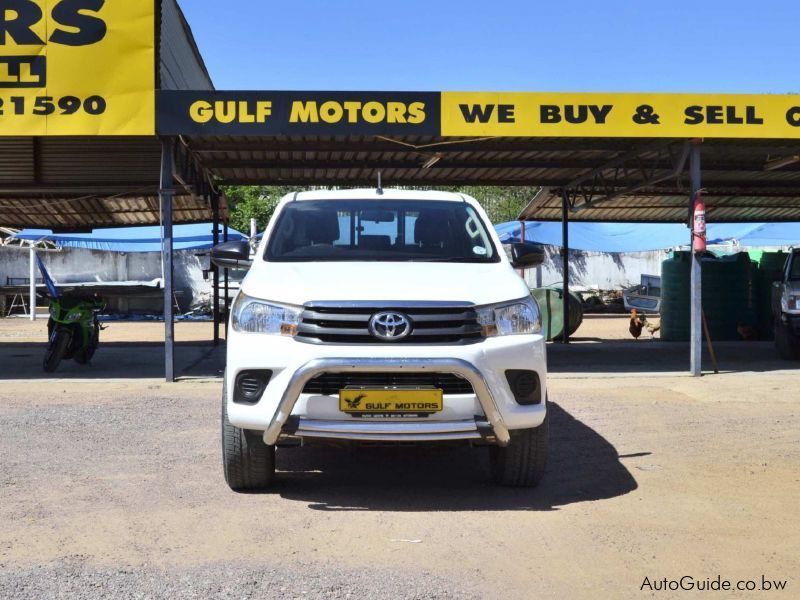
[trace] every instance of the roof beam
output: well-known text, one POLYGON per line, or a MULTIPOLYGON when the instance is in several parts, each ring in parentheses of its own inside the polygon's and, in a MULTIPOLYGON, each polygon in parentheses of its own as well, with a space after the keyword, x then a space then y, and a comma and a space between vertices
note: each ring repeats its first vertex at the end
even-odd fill
MULTIPOLYGON (((409 160, 361 160, 355 159, 351 160, 301 157, 295 160, 282 158, 276 159, 204 159, 203 166, 211 170, 256 169, 355 169, 399 169, 424 170, 422 159, 416 163, 409 160)), ((443 159, 431 166, 429 170, 454 169, 466 169, 470 170, 487 169, 501 170, 510 169, 549 170, 581 170, 590 169, 594 170, 604 167, 595 160, 579 159, 571 160, 523 159, 493 160, 481 161, 480 159, 458 160, 443 159)), ((759 173, 763 172, 763 162, 740 161, 736 162, 716 162, 704 167, 704 172, 746 172, 759 173)), ((656 162, 653 167, 654 171, 674 172, 675 166, 667 162, 656 162)), ((797 172, 800 176, 800 164, 796 167, 784 169, 783 172, 797 172)))
MULTIPOLYGON (((80 196, 107 197, 112 196, 120 198, 131 197, 139 197, 151 195, 157 196, 158 184, 149 185, 133 184, 69 185, 62 186, 19 184, 0 184, 0 198, 26 196, 32 199, 40 199, 44 196, 55 196, 59 198, 82 197, 80 196)), ((185 190, 179 186, 179 193, 186 195, 192 195, 188 185, 185 190)))
POLYGON ((659 184, 672 179, 678 180, 685 169, 688 160, 691 144, 688 140, 682 142, 680 150, 675 148, 676 143, 672 141, 656 143, 616 157, 601 167, 590 171, 567 183, 558 193, 566 195, 572 211, 576 212, 597 204, 610 201, 620 196, 631 195, 643 189, 651 189, 659 184), (673 169, 666 171, 658 169, 659 164, 668 159, 673 169))
POLYGON ((250 139, 239 140, 235 139, 220 141, 216 139, 200 138, 188 138, 188 145, 191 151, 199 154, 247 152, 396 152, 417 153, 421 155, 446 154, 469 152, 552 152, 560 151, 603 152, 622 152, 631 149, 631 140, 594 140, 590 146, 580 144, 578 140, 565 140, 546 138, 485 138, 473 141, 467 140, 450 141, 438 140, 416 142, 408 140, 388 141, 384 138, 376 138, 329 140, 307 139, 280 140, 272 138, 263 138, 257 141, 250 139))

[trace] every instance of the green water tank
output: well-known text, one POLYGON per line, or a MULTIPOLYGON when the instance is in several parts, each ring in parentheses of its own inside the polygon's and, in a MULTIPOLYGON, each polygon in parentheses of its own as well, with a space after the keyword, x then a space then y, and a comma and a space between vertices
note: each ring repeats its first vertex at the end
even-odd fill
MULTIPOLYGON (((718 258, 709 253, 701 259, 703 306, 711 337, 715 341, 730 341, 740 339, 737 329, 739 324, 758 326, 758 268, 745 252, 718 258)), ((662 264, 662 280, 661 339, 669 341, 685 341, 689 339, 690 330, 690 271, 691 257, 688 252, 677 252, 662 264)))
MULTIPOLYGON (((545 336, 548 341, 562 339, 564 328, 563 297, 563 289, 549 287, 547 288, 539 288, 531 290, 532 297, 538 302, 542 314, 543 330, 545 336)), ((570 335, 574 334, 582 324, 583 316, 582 300, 574 294, 570 293, 569 300, 568 331, 570 335)))

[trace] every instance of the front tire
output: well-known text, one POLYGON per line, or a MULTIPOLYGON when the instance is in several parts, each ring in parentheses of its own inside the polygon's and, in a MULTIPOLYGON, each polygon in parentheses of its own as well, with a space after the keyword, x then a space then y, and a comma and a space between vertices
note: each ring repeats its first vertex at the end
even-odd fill
POLYGON ((233 491, 240 492, 262 491, 268 489, 274 481, 275 469, 275 447, 265 444, 261 432, 242 429, 232 425, 228 419, 226 394, 223 388, 222 409, 222 444, 224 473, 226 482, 233 491))
POLYGON ((784 360, 797 360, 800 356, 800 343, 797 338, 792 333, 787 326, 778 320, 775 325, 775 343, 779 356, 784 360))
POLYGON ((66 330, 57 326, 51 335, 43 362, 44 372, 51 373, 55 372, 66 352, 71 339, 70 333, 66 330))
POLYGON ((512 487, 536 487, 543 477, 547 460, 549 437, 549 410, 544 421, 539 427, 528 429, 511 431, 511 441, 507 447, 494 447, 490 448, 491 471, 493 479, 497 484, 512 487))

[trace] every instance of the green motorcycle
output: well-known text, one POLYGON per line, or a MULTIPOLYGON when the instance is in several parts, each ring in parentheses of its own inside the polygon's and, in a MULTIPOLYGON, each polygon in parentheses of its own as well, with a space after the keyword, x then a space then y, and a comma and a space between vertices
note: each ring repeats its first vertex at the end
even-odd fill
POLYGON ((50 299, 50 317, 48 323, 48 332, 49 340, 43 364, 46 373, 53 373, 63 359, 73 359, 80 364, 89 364, 99 345, 100 325, 96 315, 106 307, 96 295, 64 294, 60 293, 45 268, 41 259, 37 256, 37 262, 47 288, 50 299))

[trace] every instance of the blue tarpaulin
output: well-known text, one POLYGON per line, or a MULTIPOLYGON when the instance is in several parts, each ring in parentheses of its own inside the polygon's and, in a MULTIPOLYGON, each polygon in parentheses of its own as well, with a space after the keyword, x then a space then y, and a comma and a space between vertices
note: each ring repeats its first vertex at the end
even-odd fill
MULTIPOLYGON (((681 224, 577 223, 570 223, 570 247, 577 250, 604 252, 641 252, 666 249, 687 245, 689 241, 689 229, 681 224)), ((48 230, 26 229, 14 237, 26 240, 48 240, 65 247, 124 252, 159 252, 161 248, 161 228, 156 226, 106 229, 97 229, 88 234, 56 234, 48 230)), ((708 244, 730 244, 735 242, 746 247, 788 246, 800 244, 800 223, 755 224, 708 224, 708 244)), ((199 250, 213 246, 212 224, 174 225, 174 250, 199 250)), ((562 242, 561 222, 526 222, 526 240, 559 247, 562 242)), ((517 220, 497 225, 496 229, 503 243, 520 241, 521 225, 517 220)), ((247 240, 246 235, 229 228, 229 240, 247 240)))
MULTIPOLYGON (((108 251, 127 252, 161 252, 161 228, 157 226, 151 227, 140 227, 101 229, 96 229, 90 234, 55 234, 49 230, 27 229, 16 235, 16 238, 30 241, 45 240, 53 242, 63 247, 69 247, 108 251)), ((198 250, 211 248, 213 244, 212 223, 175 225, 173 229, 173 246, 175 250, 198 250)), ((229 241, 249 239, 237 230, 229 229, 229 241)))
MULTIPOLYGON (((577 222, 569 225, 569 244, 572 249, 588 251, 621 253, 626 252, 641 252, 668 249, 689 244, 690 234, 688 227, 680 224, 583 223, 577 222)), ((789 223, 763 224, 708 224, 708 244, 731 244, 735 242, 746 247, 788 246, 800 243, 800 223, 789 223)), ((547 245, 562 246, 562 224, 557 222, 531 222, 525 224, 525 239, 547 245)), ((521 223, 516 221, 496 225, 496 230, 502 242, 511 243, 521 241, 521 223)))

